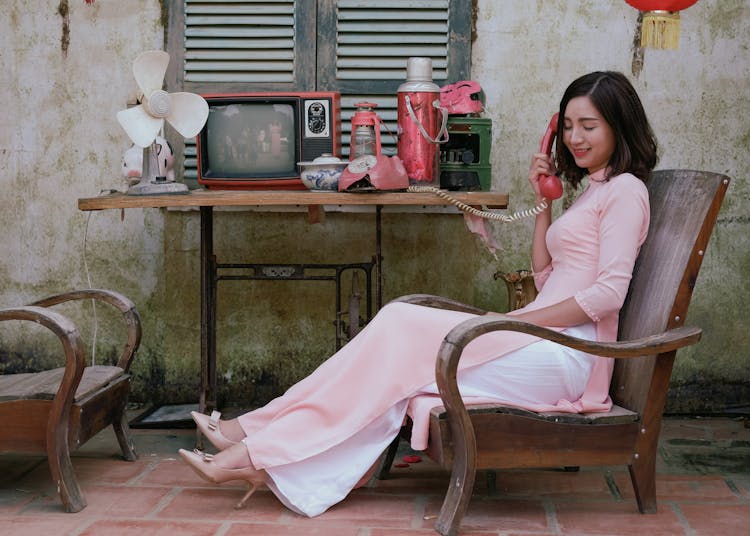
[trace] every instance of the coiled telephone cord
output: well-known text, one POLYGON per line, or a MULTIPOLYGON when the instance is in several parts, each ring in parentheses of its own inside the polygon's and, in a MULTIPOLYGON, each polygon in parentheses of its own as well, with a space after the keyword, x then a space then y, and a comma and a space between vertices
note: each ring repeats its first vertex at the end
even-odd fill
POLYGON ((413 193, 433 193, 455 205, 461 211, 486 219, 508 223, 532 216, 536 216, 549 207, 545 199, 535 207, 516 212, 510 215, 480 210, 466 204, 452 196, 444 190, 430 186, 409 186, 407 191, 413 193))

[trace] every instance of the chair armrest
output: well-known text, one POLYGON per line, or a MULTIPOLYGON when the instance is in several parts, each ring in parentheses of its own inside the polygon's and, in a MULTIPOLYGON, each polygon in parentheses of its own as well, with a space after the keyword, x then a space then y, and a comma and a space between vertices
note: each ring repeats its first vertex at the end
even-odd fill
POLYGON ((678 327, 662 333, 627 341, 599 342, 576 338, 554 330, 506 317, 482 316, 468 319, 455 326, 445 337, 438 352, 436 364, 436 380, 443 403, 451 419, 451 412, 466 413, 458 388, 456 379, 458 363, 466 345, 480 335, 494 331, 514 331, 529 334, 595 355, 618 358, 631 358, 664 353, 674 351, 682 347, 697 343, 701 337, 702 330, 697 327, 678 327))
POLYGON ((31 321, 42 325, 54 333, 63 345, 65 357, 65 370, 60 384, 54 398, 47 423, 47 444, 67 445, 68 437, 68 424, 70 416, 70 409, 74 400, 76 391, 80 383, 86 365, 85 360, 83 340, 74 323, 67 317, 57 312, 39 306, 20 306, 20 307, 0 309, 0 321, 11 320, 22 320, 31 321))
POLYGON ((456 326, 446 335, 443 345, 449 344, 463 348, 469 342, 480 335, 494 331, 514 331, 529 334, 589 353, 606 357, 626 358, 667 352, 697 343, 701 337, 702 330, 697 327, 681 327, 672 329, 662 333, 628 341, 598 342, 573 337, 552 329, 514 319, 511 317, 483 316, 465 320, 456 326))
POLYGON ((425 294, 411 294, 402 296, 391 301, 394 302, 403 302, 435 308, 446 309, 464 312, 481 315, 486 314, 485 310, 447 298, 441 296, 425 294))
POLYGON ((125 346, 116 365, 127 372, 134 356, 140 344, 142 332, 140 317, 135 305, 131 300, 118 292, 102 289, 81 289, 50 296, 36 301, 29 305, 41 307, 50 307, 61 303, 78 300, 94 299, 111 305, 121 312, 126 325, 127 333, 127 338, 125 346))

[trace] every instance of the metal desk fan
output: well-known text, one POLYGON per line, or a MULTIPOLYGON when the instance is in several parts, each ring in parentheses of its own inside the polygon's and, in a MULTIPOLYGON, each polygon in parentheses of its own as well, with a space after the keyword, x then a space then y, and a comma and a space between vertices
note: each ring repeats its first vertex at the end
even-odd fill
POLYGON ((141 94, 139 100, 142 104, 117 112, 117 119, 133 143, 143 149, 143 165, 140 182, 130 187, 127 192, 128 195, 146 195, 187 193, 189 188, 183 183, 179 183, 160 175, 158 161, 158 150, 155 140, 163 127, 165 118, 183 138, 194 138, 203 127, 208 117, 208 105, 204 98, 196 94, 184 92, 168 93, 162 89, 167 68, 170 58, 166 52, 154 50, 144 52, 137 57, 133 64, 133 73, 141 94))

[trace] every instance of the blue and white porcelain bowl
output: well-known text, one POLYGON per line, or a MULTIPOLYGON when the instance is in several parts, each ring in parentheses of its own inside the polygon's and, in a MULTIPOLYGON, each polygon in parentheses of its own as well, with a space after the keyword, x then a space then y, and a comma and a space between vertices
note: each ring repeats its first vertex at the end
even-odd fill
POLYGON ((314 159, 312 162, 299 162, 300 174, 301 180, 306 187, 312 191, 338 191, 338 186, 339 178, 349 162, 340 159, 330 154, 324 154, 314 159))

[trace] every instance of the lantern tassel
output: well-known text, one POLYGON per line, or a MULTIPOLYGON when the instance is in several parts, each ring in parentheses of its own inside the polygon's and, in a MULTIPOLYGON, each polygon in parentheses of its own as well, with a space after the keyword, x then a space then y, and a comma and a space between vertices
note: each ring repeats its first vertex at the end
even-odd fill
POLYGON ((680 16, 678 11, 653 10, 655 11, 648 11, 643 13, 641 46, 645 47, 661 49, 676 49, 679 47, 680 25, 680 16))

